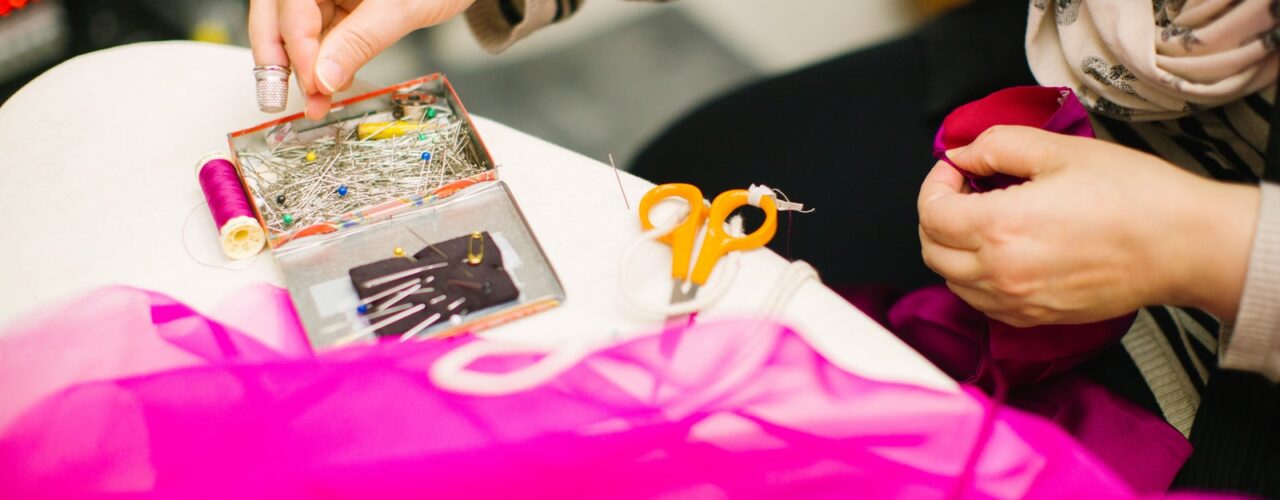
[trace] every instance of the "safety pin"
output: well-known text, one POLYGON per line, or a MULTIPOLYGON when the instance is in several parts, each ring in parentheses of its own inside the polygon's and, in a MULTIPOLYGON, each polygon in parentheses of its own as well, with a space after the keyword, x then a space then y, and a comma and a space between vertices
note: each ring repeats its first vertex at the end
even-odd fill
POLYGON ((468 242, 467 250, 466 263, 472 266, 478 265, 483 262, 484 254, 484 242, 482 233, 478 232, 473 232, 468 242), (478 252, 473 250, 473 243, 478 240, 480 243, 478 252))

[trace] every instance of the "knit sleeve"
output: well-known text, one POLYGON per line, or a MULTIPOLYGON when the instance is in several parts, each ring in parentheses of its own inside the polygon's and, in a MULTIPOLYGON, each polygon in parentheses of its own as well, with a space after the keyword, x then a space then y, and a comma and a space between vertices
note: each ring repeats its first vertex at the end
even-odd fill
MULTIPOLYGON (((519 40, 550 24, 568 18, 584 4, 586 0, 477 0, 466 12, 465 17, 473 33, 486 51, 496 54, 503 51, 519 40)), ((630 0, 641 2, 662 3, 670 0, 630 0)))
POLYGON ((1223 367, 1261 373, 1274 381, 1280 381, 1280 184, 1263 183, 1261 187, 1260 210, 1243 293, 1234 326, 1223 331, 1223 344, 1220 349, 1220 362, 1223 367))
POLYGON ((465 17, 473 33, 483 48, 492 53, 502 52, 514 43, 543 27, 571 15, 586 0, 477 0, 466 12, 465 17))

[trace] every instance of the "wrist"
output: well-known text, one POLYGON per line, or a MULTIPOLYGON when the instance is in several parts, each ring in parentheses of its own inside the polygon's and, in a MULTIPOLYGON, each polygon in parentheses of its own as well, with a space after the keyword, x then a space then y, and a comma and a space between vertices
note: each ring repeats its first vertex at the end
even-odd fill
POLYGON ((1169 300, 1163 303, 1192 306, 1203 309, 1226 322, 1234 322, 1244 287, 1258 216, 1260 191, 1257 186, 1222 182, 1196 178, 1186 198, 1173 201, 1179 206, 1178 219, 1183 222, 1176 225, 1174 237, 1184 242, 1186 251, 1179 262, 1174 262, 1170 273, 1174 278, 1169 300))

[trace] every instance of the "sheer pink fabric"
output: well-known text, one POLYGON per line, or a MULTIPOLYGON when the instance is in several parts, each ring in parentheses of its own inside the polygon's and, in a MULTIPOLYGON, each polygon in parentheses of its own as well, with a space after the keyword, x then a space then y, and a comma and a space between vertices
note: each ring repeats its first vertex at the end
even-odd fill
MULTIPOLYGON (((1131 490, 1112 471, 1050 422, 1016 410, 1001 409, 987 421, 989 440, 967 479, 962 472, 983 428, 985 397, 975 392, 944 392, 865 379, 834 367, 790 329, 766 322, 732 321, 696 325, 677 333, 681 341, 670 356, 661 353, 657 334, 598 351, 534 389, 501 396, 477 396, 441 390, 425 373, 435 360, 464 341, 357 346, 320 355, 309 354, 285 292, 265 285, 240 294, 226 322, 216 322, 163 295, 129 288, 101 289, 9 327, 0 338, 0 399, 0 491, 13 498, 124 495, 187 497, 301 496, 348 497, 562 497, 741 496, 929 498, 956 495, 979 498, 1131 497, 1131 490)), ((480 360, 471 369, 486 372, 516 371, 536 361, 531 355, 480 360)))

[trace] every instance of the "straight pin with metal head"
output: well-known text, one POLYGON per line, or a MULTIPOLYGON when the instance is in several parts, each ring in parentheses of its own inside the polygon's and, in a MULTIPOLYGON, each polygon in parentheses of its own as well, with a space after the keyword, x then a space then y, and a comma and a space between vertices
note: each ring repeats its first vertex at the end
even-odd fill
POLYGON ((342 345, 357 340, 386 326, 401 320, 426 308, 424 304, 418 304, 413 307, 363 328, 355 331, 350 334, 339 339, 335 343, 335 345, 342 345))
POLYGON ((360 304, 365 305, 370 304, 384 298, 410 287, 417 283, 417 281, 408 281, 361 300, 360 304))
POLYGON ((421 267, 414 268, 366 281, 361 286, 365 288, 370 288, 401 279, 412 275, 439 269, 447 266, 447 263, 442 262, 421 267))
POLYGON ((420 332, 426 329, 439 320, 443 316, 439 313, 434 313, 423 321, 413 327, 409 330, 402 334, 399 340, 401 342, 405 342, 420 332))
POLYGON ((399 293, 378 307, 379 310, 383 310, 394 305, 409 295, 421 288, 421 285, 416 284, 399 293))

